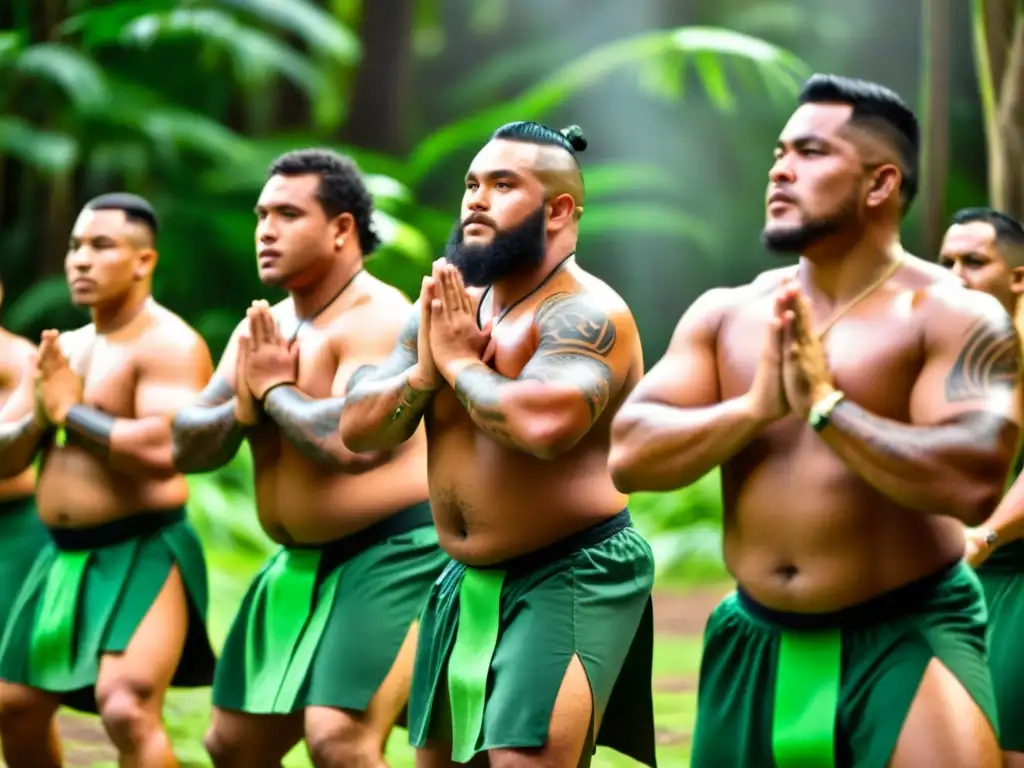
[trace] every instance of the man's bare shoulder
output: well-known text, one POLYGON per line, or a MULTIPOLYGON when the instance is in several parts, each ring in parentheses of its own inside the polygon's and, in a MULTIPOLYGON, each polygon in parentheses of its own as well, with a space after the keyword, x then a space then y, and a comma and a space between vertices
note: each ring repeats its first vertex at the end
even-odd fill
POLYGON ((33 363, 37 349, 36 345, 26 338, 5 329, 0 329, 0 371, 4 374, 0 379, 7 378, 19 378, 33 363))
POLYGON ((147 356, 154 354, 166 361, 172 359, 180 361, 184 359, 193 360, 198 355, 209 355, 208 345, 203 337, 181 316, 169 309, 158 304, 154 304, 151 313, 151 322, 140 339, 142 348, 147 356))
POLYGON ((699 328, 715 331, 736 312, 752 303, 770 296, 779 289, 784 279, 795 274, 793 266, 762 272, 748 283, 735 286, 717 287, 709 289, 697 297, 684 313, 676 329, 686 331, 699 328))
POLYGON ((999 301, 987 293, 966 289, 955 279, 951 281, 937 280, 915 292, 915 307, 923 324, 926 338, 936 341, 947 340, 961 341, 965 335, 982 332, 1001 335, 1016 335, 1012 318, 999 301))
POLYGON ((618 333, 626 332, 637 333, 635 321, 632 311, 623 297, 603 280, 588 272, 577 268, 572 275, 576 281, 575 291, 557 292, 544 301, 552 302, 557 295, 559 301, 572 300, 572 305, 585 309, 596 316, 606 316, 616 327, 618 333))

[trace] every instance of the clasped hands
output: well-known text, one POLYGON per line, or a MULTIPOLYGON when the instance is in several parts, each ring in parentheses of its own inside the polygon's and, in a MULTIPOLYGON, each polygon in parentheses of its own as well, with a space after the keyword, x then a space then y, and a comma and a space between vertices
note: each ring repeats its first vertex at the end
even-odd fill
POLYGON ((267 301, 257 300, 247 311, 248 331, 239 335, 235 375, 236 385, 235 412, 236 421, 248 427, 258 422, 261 410, 260 405, 270 390, 276 387, 297 382, 299 348, 297 342, 289 343, 281 333, 267 301))
POLYGON ((766 422, 771 422, 789 413, 806 420, 812 405, 835 390, 826 355, 822 342, 813 331, 810 307, 796 280, 791 278, 783 281, 776 293, 758 368, 747 396, 756 416, 766 422))
POLYGON ((71 367, 60 346, 59 331, 51 329, 42 332, 41 341, 36 354, 34 396, 35 394, 35 417, 40 426, 63 427, 68 413, 73 406, 82 402, 84 385, 82 379, 71 367))
POLYGON ((420 297, 420 320, 416 377, 409 382, 417 389, 432 390, 439 388, 442 378, 451 382, 463 368, 478 362, 487 362, 493 357, 494 349, 490 334, 491 322, 486 323, 483 329, 478 326, 473 301, 466 288, 460 270, 442 258, 434 262, 431 276, 423 278, 420 297))

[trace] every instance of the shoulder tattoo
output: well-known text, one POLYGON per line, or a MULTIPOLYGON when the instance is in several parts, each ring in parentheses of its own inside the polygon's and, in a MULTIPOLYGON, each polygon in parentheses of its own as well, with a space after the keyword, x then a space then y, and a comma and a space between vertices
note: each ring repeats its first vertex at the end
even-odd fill
POLYGON ((976 322, 969 332, 965 343, 946 380, 946 397, 948 402, 959 402, 974 399, 982 399, 993 393, 1012 390, 1017 385, 1021 369, 1021 345, 1019 337, 1009 319, 996 323, 987 317, 976 322))
POLYGON ((569 353, 575 352, 605 357, 610 353, 616 342, 616 328, 608 313, 593 303, 573 294, 562 292, 548 297, 539 306, 535 316, 540 333, 540 348, 548 352, 569 353))

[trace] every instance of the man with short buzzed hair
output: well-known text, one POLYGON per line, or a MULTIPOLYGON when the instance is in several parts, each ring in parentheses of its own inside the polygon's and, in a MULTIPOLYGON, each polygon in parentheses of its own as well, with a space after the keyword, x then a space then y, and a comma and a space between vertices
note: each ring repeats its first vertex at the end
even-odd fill
MULTIPOLYGON (((1024 657, 1019 651, 1024 634, 1024 481, 1020 481, 1022 456, 1018 456, 1014 474, 1015 481, 994 512, 982 526, 965 528, 967 562, 975 567, 985 593, 989 614, 987 629, 988 652, 1000 721, 1000 742, 1004 752, 1005 768, 1024 768, 1024 657)), ((1019 336, 1022 330, 1021 295, 1024 291, 1024 226, 1008 214, 985 207, 962 209, 955 214, 941 246, 939 263, 952 271, 967 288, 983 292, 997 298, 1014 320, 1019 336)))

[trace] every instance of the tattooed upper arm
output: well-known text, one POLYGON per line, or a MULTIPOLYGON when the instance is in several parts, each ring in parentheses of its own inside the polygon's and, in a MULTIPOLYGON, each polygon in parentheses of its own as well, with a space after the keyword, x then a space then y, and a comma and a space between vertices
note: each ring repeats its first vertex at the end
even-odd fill
POLYGON ((535 380, 565 383, 577 388, 589 409, 592 423, 599 417, 624 377, 624 371, 619 371, 621 355, 612 355, 619 341, 617 329, 612 315, 593 300, 575 294, 557 293, 546 299, 538 308, 535 319, 539 334, 539 345, 534 355, 520 374, 520 380, 535 380))
POLYGON ((418 301, 409 316, 400 333, 393 350, 387 359, 379 365, 366 364, 360 367, 352 373, 347 383, 345 391, 347 395, 353 392, 361 382, 369 382, 385 379, 400 374, 416 363, 418 359, 418 336, 420 312, 418 301))
POLYGON ((926 347, 926 360, 912 392, 910 407, 912 422, 922 424, 940 423, 968 413, 988 412, 1016 422, 1019 418, 1022 350, 1021 341, 1010 317, 994 298, 978 292, 962 290, 955 304, 943 305, 944 313, 929 331, 931 338, 926 347))

